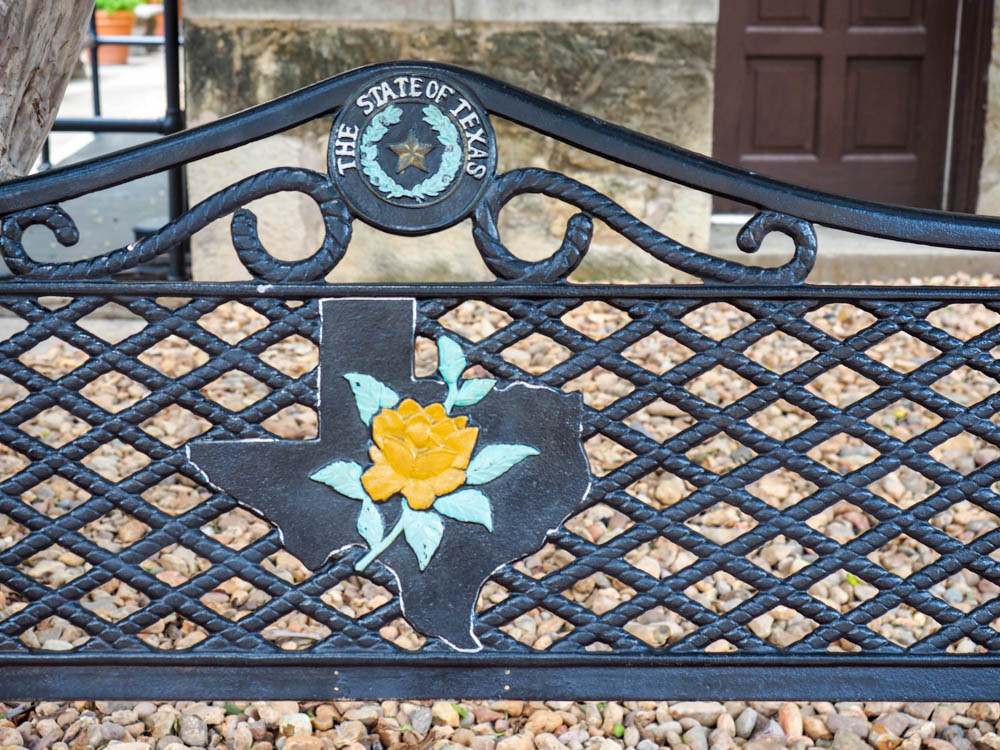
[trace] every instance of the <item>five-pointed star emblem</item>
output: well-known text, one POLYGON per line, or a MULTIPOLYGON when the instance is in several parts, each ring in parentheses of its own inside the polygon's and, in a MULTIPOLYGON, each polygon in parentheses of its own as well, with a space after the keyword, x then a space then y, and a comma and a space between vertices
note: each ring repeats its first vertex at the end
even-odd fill
POLYGON ((401 173, 411 166, 415 167, 425 172, 428 172, 425 162, 425 157, 435 146, 421 143, 416 137, 414 131, 410 130, 408 137, 404 142, 389 145, 390 149, 399 156, 396 173, 401 173))

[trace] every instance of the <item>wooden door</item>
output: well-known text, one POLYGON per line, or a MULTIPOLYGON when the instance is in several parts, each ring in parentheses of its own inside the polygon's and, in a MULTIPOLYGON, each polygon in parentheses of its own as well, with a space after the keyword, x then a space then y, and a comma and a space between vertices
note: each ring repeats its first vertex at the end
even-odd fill
MULTIPOLYGON (((717 44, 714 155, 721 160, 783 180, 831 192, 883 202, 941 209, 958 0, 721 0, 717 44)), ((733 210, 738 204, 719 200, 717 210, 733 210)))

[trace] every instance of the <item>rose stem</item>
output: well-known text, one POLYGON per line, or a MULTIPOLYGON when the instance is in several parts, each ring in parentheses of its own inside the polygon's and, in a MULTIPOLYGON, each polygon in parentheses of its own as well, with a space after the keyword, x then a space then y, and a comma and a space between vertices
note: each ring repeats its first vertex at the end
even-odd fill
POLYGON ((387 536, 386 536, 363 557, 355 564, 354 569, 359 572, 363 572, 368 565, 389 546, 393 543, 403 530, 404 526, 404 516, 401 515, 399 520, 387 536))

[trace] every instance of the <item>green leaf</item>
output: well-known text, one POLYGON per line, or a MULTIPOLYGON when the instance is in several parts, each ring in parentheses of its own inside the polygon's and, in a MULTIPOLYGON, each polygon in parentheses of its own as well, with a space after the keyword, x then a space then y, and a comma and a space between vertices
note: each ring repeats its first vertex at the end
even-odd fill
POLYGON ((224 704, 225 715, 240 715, 245 713, 244 710, 233 704, 228 702, 224 704))
POLYGON ((336 461, 329 464, 310 475, 310 479, 328 485, 341 494, 347 497, 358 500, 364 500, 368 498, 361 482, 362 466, 352 461, 336 461))
POLYGON ((620 723, 616 723, 613 728, 613 733, 615 737, 619 738, 623 737, 625 730, 624 725, 620 723))
POLYGON ((440 336, 437 340, 439 365, 437 369, 447 384, 455 384, 462 372, 469 366, 461 346, 458 342, 447 336, 440 336))
POLYGON ((453 708, 458 714, 462 719, 467 719, 471 716, 466 710, 459 705, 455 703, 451 704, 453 708))
POLYGON ((412 510, 404 499, 402 517, 405 539, 415 554, 421 571, 427 567, 442 538, 444 525, 440 516, 432 510, 420 511, 412 510))
POLYGON ((455 400, 455 405, 462 406, 468 406, 477 403, 489 393, 496 386, 496 381, 492 379, 473 378, 464 380, 459 388, 457 396, 455 400))
POLYGON ((847 583, 853 586, 857 585, 862 583, 861 579, 855 575, 849 572, 845 572, 845 576, 847 583))
POLYGON ((483 448, 471 461, 466 471, 466 483, 473 485, 484 484, 500 476, 528 456, 536 455, 540 452, 531 446, 515 444, 495 444, 483 448))
POLYGON ((362 507, 357 520, 357 527, 358 531, 372 549, 383 539, 384 533, 384 523, 380 513, 371 499, 366 496, 362 502, 362 507))
POLYGON ((479 523, 492 532, 492 514, 489 499, 480 490, 466 489, 436 498, 433 508, 441 514, 462 522, 470 522, 479 523))
POLYGON ((344 375, 354 393, 360 417, 366 425, 370 424, 372 418, 383 408, 393 408, 399 401, 399 397, 395 392, 379 381, 372 377, 364 374, 351 372, 344 375))

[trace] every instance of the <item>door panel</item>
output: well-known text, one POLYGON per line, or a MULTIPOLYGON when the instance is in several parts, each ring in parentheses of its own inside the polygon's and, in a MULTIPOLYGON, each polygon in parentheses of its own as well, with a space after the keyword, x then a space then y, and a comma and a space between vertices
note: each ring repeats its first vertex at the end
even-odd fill
MULTIPOLYGON (((957 0, 721 0, 716 77, 715 157, 747 169, 822 190, 885 202, 941 208, 957 0)), ((717 200, 717 210, 734 210, 736 204, 717 200)))

